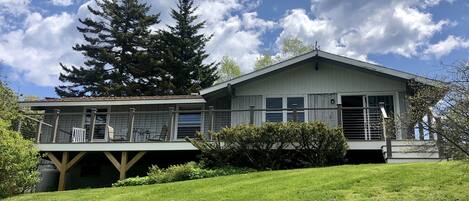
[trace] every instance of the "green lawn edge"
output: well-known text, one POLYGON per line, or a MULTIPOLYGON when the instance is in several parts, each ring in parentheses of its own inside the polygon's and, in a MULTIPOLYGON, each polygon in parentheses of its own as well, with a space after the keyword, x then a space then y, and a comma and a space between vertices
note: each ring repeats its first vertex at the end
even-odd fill
POLYGON ((329 167, 259 172, 171 183, 128 187, 89 189, 84 189, 59 192, 27 194, 13 197, 6 200, 15 201, 32 200, 36 201, 49 200, 123 200, 127 201, 140 200, 224 200, 368 200, 469 200, 469 163, 464 161, 453 161, 449 162, 394 164, 378 164, 346 165, 329 167))

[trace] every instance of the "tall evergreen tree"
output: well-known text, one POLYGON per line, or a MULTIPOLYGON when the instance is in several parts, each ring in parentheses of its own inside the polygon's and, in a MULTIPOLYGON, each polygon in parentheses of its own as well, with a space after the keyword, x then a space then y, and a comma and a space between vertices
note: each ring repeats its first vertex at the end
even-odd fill
POLYGON ((87 18, 78 20, 84 26, 76 28, 82 33, 86 44, 76 44, 73 49, 82 53, 87 58, 83 66, 67 66, 60 64, 65 72, 60 74, 60 80, 68 84, 56 87, 57 94, 61 96, 120 96, 153 95, 163 94, 167 93, 169 74, 162 67, 158 51, 149 52, 152 47, 157 36, 150 31, 149 27, 159 23, 159 14, 155 15, 148 14, 150 7, 144 3, 140 3, 136 0, 96 0, 97 8, 87 7, 95 18, 87 18))
POLYGON ((171 15, 176 21, 176 26, 168 26, 169 31, 162 31, 162 44, 164 45, 163 58, 164 65, 168 70, 172 76, 171 81, 173 87, 172 94, 189 94, 194 92, 198 92, 201 88, 210 87, 218 78, 216 72, 218 63, 204 63, 208 56, 205 50, 206 43, 210 40, 211 36, 206 36, 198 32, 204 27, 205 21, 199 22, 198 16, 194 14, 195 9, 193 0, 178 0, 177 9, 171 9, 171 15))

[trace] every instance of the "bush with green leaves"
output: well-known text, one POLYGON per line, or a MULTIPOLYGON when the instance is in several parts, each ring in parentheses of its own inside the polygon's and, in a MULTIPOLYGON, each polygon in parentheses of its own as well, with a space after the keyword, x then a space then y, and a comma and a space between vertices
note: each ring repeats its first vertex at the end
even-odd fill
POLYGON ((257 169, 283 169, 322 166, 340 164, 344 162, 347 146, 346 140, 341 129, 335 128, 330 128, 323 123, 319 122, 309 122, 305 123, 291 122, 286 123, 266 123, 260 126, 250 125, 241 125, 229 128, 225 128, 218 132, 211 133, 213 139, 209 140, 200 135, 195 139, 189 139, 190 142, 202 152, 202 162, 211 167, 229 166, 246 167, 257 169))
POLYGON ((39 154, 37 150, 33 145, 31 141, 23 139, 20 133, 9 130, 10 126, 8 122, 0 119, 0 198, 23 193, 31 189, 39 180, 37 169, 39 158, 39 154))
POLYGON ((242 168, 227 167, 211 169, 207 168, 202 165, 198 164, 194 162, 189 162, 185 164, 173 165, 165 169, 162 169, 155 165, 150 168, 147 176, 143 177, 137 177, 121 180, 113 184, 114 187, 125 186, 131 186, 153 184, 189 180, 206 178, 220 176, 224 176, 228 175, 245 173, 253 171, 252 169, 242 168))

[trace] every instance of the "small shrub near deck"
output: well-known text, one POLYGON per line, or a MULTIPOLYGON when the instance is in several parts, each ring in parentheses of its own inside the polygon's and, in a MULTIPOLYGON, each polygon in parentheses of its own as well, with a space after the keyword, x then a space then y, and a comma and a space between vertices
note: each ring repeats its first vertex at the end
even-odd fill
POLYGON ((230 175, 235 174, 246 173, 252 171, 251 169, 241 168, 226 167, 213 169, 209 169, 202 166, 194 162, 189 162, 189 163, 177 165, 173 165, 165 169, 162 169, 155 165, 150 168, 147 176, 143 177, 137 177, 121 180, 113 184, 114 187, 125 186, 132 186, 152 184, 189 180, 205 178, 230 175))
POLYGON ((225 128, 218 132, 212 133, 212 140, 204 139, 201 134, 197 139, 188 140, 201 151, 203 163, 210 167, 226 166, 247 167, 257 169, 283 169, 322 166, 339 164, 343 163, 347 148, 346 140, 341 129, 331 128, 320 122, 309 122, 305 123, 291 122, 286 123, 266 123, 260 126, 248 125, 242 125, 229 128, 225 128))

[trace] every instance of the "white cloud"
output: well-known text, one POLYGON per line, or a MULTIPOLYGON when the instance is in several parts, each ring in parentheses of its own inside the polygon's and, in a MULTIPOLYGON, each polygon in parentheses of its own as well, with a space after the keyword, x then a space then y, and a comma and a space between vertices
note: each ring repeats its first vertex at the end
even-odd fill
POLYGON ((469 40, 461 37, 457 37, 452 35, 449 35, 446 39, 430 45, 425 50, 424 52, 426 56, 433 56, 436 58, 441 58, 441 57, 449 54, 454 50, 460 48, 469 48, 469 40))
POLYGON ((51 0, 51 2, 53 5, 60 6, 69 6, 73 4, 73 0, 51 0))
POLYGON ((4 64, 12 67, 15 73, 22 79, 27 80, 38 85, 45 86, 55 86, 58 82, 58 76, 60 72, 59 62, 63 62, 67 64, 79 64, 81 61, 81 56, 71 50, 71 47, 77 39, 77 35, 74 30, 75 20, 74 15, 63 13, 45 17, 38 13, 31 13, 25 20, 24 25, 24 29, 20 29, 8 32, 0 36, 0 61, 4 64))
POLYGON ((396 54, 408 57, 417 56, 421 54, 421 50, 428 45, 429 40, 444 27, 450 25, 448 20, 434 21, 431 14, 423 8, 419 7, 423 3, 429 6, 433 6, 440 2, 428 0, 423 2, 418 0, 370 1, 364 1, 360 4, 342 0, 329 1, 321 0, 313 0, 310 13, 303 9, 297 9, 289 11, 280 21, 280 25, 283 29, 277 41, 279 41, 286 37, 297 37, 309 43, 314 43, 316 40, 323 50, 359 59, 366 60, 368 54, 396 54))
POLYGON ((15 14, 16 15, 25 13, 30 11, 29 10, 28 8, 29 6, 30 0, 0 0, 0 11, 3 13, 15 14))

